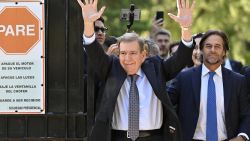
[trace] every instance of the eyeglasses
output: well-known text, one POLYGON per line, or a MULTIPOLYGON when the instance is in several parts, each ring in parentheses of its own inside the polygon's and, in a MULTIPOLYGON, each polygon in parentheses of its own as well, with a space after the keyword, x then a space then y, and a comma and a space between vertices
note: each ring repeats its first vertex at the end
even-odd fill
POLYGON ((105 27, 99 27, 95 26, 94 29, 95 33, 96 32, 102 31, 100 32, 105 33, 108 29, 105 27))

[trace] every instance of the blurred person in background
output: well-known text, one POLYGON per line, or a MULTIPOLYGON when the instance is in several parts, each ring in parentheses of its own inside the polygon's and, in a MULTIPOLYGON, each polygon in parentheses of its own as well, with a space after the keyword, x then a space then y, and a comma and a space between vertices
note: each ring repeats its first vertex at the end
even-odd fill
POLYGON ((101 17, 97 19, 94 23, 94 29, 96 36, 97 41, 102 45, 104 44, 106 37, 106 33, 108 29, 106 28, 104 24, 105 24, 105 21, 103 17, 101 17))
POLYGON ((168 30, 164 29, 162 29, 158 30, 155 34, 153 40, 154 38, 155 43, 159 46, 160 51, 160 55, 165 61, 169 56, 169 48, 171 40, 171 34, 168 30))
MULTIPOLYGON (((228 69, 238 73, 241 73, 243 66, 241 62, 231 59, 228 57, 226 57, 224 61, 223 66, 228 69)), ((230 54, 226 55, 229 56, 229 55, 230 54)))
POLYGON ((242 74, 246 77, 247 81, 247 87, 248 97, 246 97, 248 100, 250 104, 250 66, 245 66, 242 70, 242 74))
POLYGON ((155 56, 159 56, 160 52, 158 45, 154 42, 150 40, 146 39, 145 42, 145 49, 147 53, 147 55, 145 56, 150 57, 155 56))
POLYGON ((163 17, 159 19, 156 19, 156 15, 153 19, 152 26, 151 24, 150 39, 152 40, 157 44, 160 50, 160 55, 165 61, 169 56, 169 48, 171 40, 171 35, 170 31, 167 31, 169 30, 163 28, 164 22, 163 17))
POLYGON ((119 54, 118 44, 117 46, 118 39, 117 38, 113 36, 108 36, 110 37, 107 37, 105 41, 103 47, 104 45, 104 51, 105 51, 107 55, 113 55, 118 56, 119 54))
POLYGON ((195 67, 200 65, 202 62, 202 54, 200 48, 200 41, 202 37, 204 34, 205 33, 200 33, 193 35, 193 39, 194 39, 196 44, 195 47, 193 51, 192 57, 193 65, 191 66, 195 66, 195 67))
POLYGON ((169 51, 169 55, 170 57, 174 55, 177 50, 179 46, 179 42, 180 44, 179 40, 178 42, 174 42, 170 44, 169 51))

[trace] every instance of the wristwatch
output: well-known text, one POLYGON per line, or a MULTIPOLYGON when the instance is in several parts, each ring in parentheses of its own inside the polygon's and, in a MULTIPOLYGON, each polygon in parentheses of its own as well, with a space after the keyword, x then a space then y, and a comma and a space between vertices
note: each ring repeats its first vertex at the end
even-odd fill
POLYGON ((248 140, 244 135, 240 135, 240 136, 244 141, 248 141, 248 140))

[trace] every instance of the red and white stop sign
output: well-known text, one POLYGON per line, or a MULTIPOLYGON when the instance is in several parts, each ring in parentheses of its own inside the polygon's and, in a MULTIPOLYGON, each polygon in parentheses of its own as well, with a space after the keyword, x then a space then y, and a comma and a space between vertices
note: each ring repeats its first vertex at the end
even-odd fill
POLYGON ((26 54, 37 44, 40 39, 40 22, 38 18, 28 9, 30 8, 25 7, 21 6, 23 7, 4 7, 0 12, 0 48, 7 54, 26 54))

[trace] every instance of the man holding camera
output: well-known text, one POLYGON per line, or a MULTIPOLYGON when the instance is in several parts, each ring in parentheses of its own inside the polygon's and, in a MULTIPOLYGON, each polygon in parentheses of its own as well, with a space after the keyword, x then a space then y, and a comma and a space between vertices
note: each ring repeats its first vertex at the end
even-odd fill
POLYGON ((168 59, 169 55, 169 51, 171 40, 171 34, 168 30, 163 28, 164 20, 164 11, 158 11, 157 10, 156 15, 152 23, 150 34, 150 39, 154 41, 159 47, 160 51, 160 57, 165 60, 168 59))
POLYGON ((80 7, 81 5, 85 28, 83 37, 84 41, 84 46, 87 52, 88 59, 95 68, 97 74, 101 80, 105 81, 105 86, 99 110, 95 118, 95 122, 89 138, 92 141, 174 141, 178 141, 182 140, 181 137, 179 121, 168 96, 165 90, 166 81, 172 79, 191 59, 193 43, 191 30, 192 20, 192 11, 194 7, 194 2, 191 6, 188 0, 177 0, 178 15, 169 14, 170 17, 180 24, 182 31, 182 41, 178 50, 175 55, 166 61, 155 56, 146 59, 146 53, 144 49, 144 42, 136 33, 127 33, 122 36, 118 43, 119 51, 119 58, 106 55, 100 45, 95 39, 93 22, 101 16, 104 11, 105 7, 102 7, 98 13, 97 8, 97 0, 85 0, 85 4, 78 0, 80 7))

